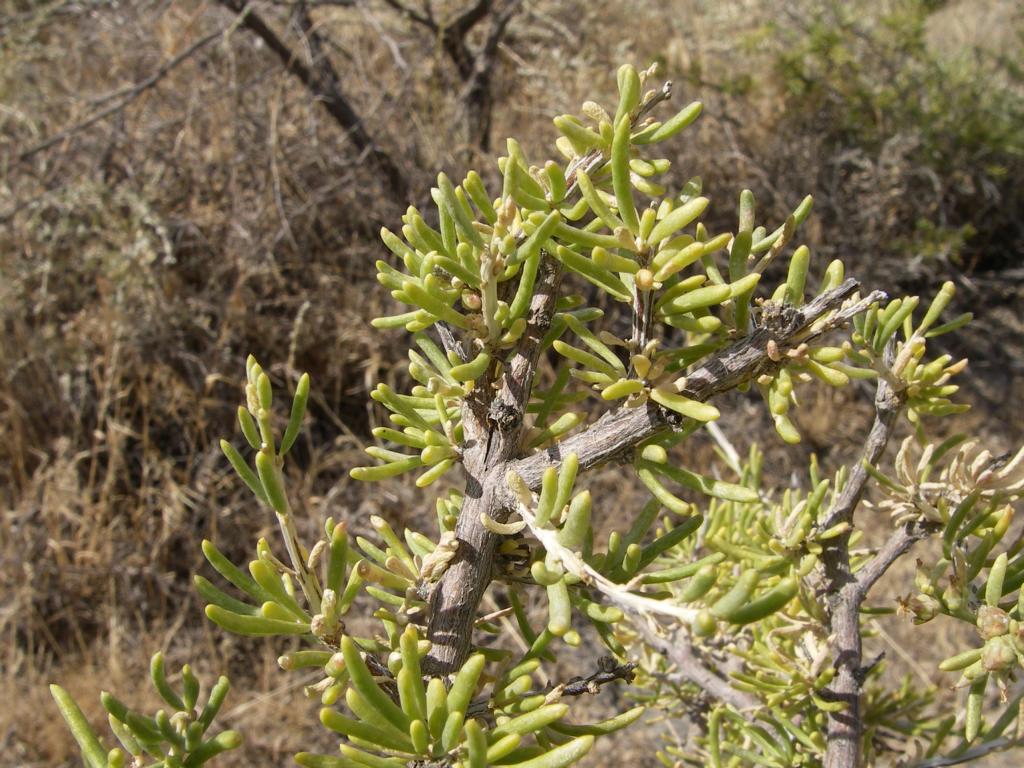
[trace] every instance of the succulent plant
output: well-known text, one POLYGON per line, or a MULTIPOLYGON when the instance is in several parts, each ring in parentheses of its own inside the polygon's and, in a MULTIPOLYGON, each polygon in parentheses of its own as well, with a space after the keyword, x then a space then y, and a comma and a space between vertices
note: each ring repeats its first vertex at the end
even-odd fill
MULTIPOLYGON (((964 409, 951 400, 966 362, 930 352, 930 339, 964 325, 970 316, 943 318, 955 290, 946 283, 931 301, 863 291, 838 260, 816 270, 797 234, 813 203, 806 197, 783 222, 759 223, 753 193, 740 194, 735 232, 710 232, 700 219, 710 204, 697 177, 672 194, 658 181, 671 166, 660 147, 699 117, 699 102, 658 120, 672 86, 626 64, 618 72, 619 100, 612 111, 588 101, 581 114, 556 117, 558 159, 532 165, 513 139, 498 162, 501 190, 489 190, 475 171, 457 184, 441 173, 431 195, 437 211, 408 210, 399 231, 381 230, 389 256, 377 262, 378 280, 404 308, 372 325, 410 333, 408 393, 380 383, 371 395, 390 415, 367 453, 375 462, 350 472, 359 481, 381 481, 412 472, 419 488, 438 487, 436 532, 396 531, 379 516, 369 519, 376 540, 350 536, 346 523, 328 519, 317 542, 301 542, 281 468, 302 426, 310 381, 299 379, 281 439, 274 432, 271 377, 250 357, 239 424, 254 460, 223 440, 222 449, 238 475, 278 520, 284 556, 261 539, 247 573, 207 541, 202 550, 221 580, 195 579, 209 619, 231 633, 300 636, 305 646, 279 658, 283 670, 321 668, 323 677, 306 691, 321 698, 321 723, 340 737, 338 754, 297 754, 299 765, 322 767, 429 765, 559 768, 587 755, 596 739, 631 725, 648 713, 699 721, 687 739, 668 731, 657 755, 664 765, 855 766, 889 751, 923 767, 1016 745, 1019 695, 989 724, 981 715, 989 681, 1006 700, 1024 652, 1024 538, 1010 532, 1011 506, 1024 492, 1024 450, 998 459, 961 436, 935 444, 923 424, 964 409), (804 485, 780 492, 762 476, 762 453, 754 446, 744 461, 716 427, 720 394, 757 389, 782 441, 799 442, 797 387, 813 383, 842 388, 855 380, 874 382, 876 416, 860 460, 827 476, 813 460, 804 485), (942 557, 919 566, 914 592, 902 602, 918 623, 948 619, 976 624, 981 643, 941 663, 968 690, 961 716, 944 713, 931 692, 890 685, 862 658, 861 638, 869 628, 867 597, 880 576, 918 540, 934 535, 942 541, 942 557), (651 497, 640 509, 624 509, 580 486, 586 474, 617 463, 631 468, 651 497), (637 704, 602 722, 579 722, 574 703, 605 685, 626 685, 637 704), (733 479, 709 477, 688 466, 681 446, 699 430, 711 430, 733 479), (865 546, 855 513, 870 483, 877 488, 873 503, 893 516, 893 529, 880 545, 865 546), (574 648, 604 644, 587 677, 560 683, 547 677, 545 664, 574 648), (890 477, 881 464, 889 440, 904 422, 910 427, 890 477), (592 515, 613 507, 622 522, 604 541, 595 536, 592 515), (354 635, 345 623, 352 611, 372 613, 373 631, 354 635), (526 607, 539 599, 548 609, 540 619, 526 607), (480 610, 485 594, 498 609, 480 610)), ((162 766, 195 765, 238 742, 232 731, 203 742, 212 703, 197 717, 190 673, 180 696, 168 687, 155 656, 153 682, 177 714, 146 719, 106 696, 115 732, 131 755, 149 754, 162 766)), ((54 692, 90 766, 123 764, 122 753, 107 753, 65 693, 54 692)))

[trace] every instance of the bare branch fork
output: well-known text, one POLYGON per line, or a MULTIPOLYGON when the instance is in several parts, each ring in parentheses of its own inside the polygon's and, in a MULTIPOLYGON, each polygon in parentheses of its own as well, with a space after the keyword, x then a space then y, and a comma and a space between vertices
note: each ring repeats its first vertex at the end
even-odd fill
POLYGON ((426 3, 422 11, 411 7, 400 0, 385 0, 385 4, 410 21, 423 27, 436 37, 437 43, 451 61, 464 85, 461 97, 466 110, 467 130, 469 143, 484 152, 490 151, 490 134, 493 105, 492 84, 495 60, 499 46, 506 33, 508 24, 521 7, 521 0, 478 0, 460 14, 440 22, 435 17, 430 3, 426 3), (469 34, 489 15, 490 25, 483 42, 474 53, 468 42, 469 34))
MULTIPOLYGON (((556 448, 521 459, 519 455, 525 413, 542 340, 552 321, 561 273, 551 259, 544 259, 529 313, 528 329, 500 377, 481 381, 463 411, 466 439, 463 463, 467 478, 465 498, 455 531, 459 549, 432 594, 428 635, 433 647, 425 661, 428 674, 449 675, 465 661, 471 649, 472 629, 480 599, 491 580, 494 555, 500 537, 481 523, 481 513, 503 523, 516 507, 516 497, 504 480, 510 471, 517 473, 531 489, 538 489, 545 468, 560 465, 563 456, 576 453, 581 472, 626 455, 642 441, 679 426, 678 416, 651 404, 637 408, 620 408, 606 414, 582 433, 561 442, 556 448)), ((794 311, 780 327, 762 327, 690 372, 681 394, 703 402, 778 366, 768 354, 769 340, 782 350, 812 339, 842 324, 884 295, 877 292, 843 307, 860 285, 852 278, 794 311)))
MULTIPOLYGON (((313 57, 308 65, 260 15, 250 9, 241 18, 241 24, 259 38, 279 59, 283 67, 303 85, 345 132, 356 148, 371 159, 381 173, 386 187, 398 200, 408 197, 408 181, 391 156, 380 147, 366 128, 363 120, 344 94, 341 76, 323 51, 323 44, 319 34, 310 22, 305 3, 296 3, 301 26, 309 41, 313 57)), ((217 0, 220 4, 239 14, 246 6, 243 0, 217 0)))
MULTIPOLYGON (((826 693, 829 699, 846 704, 842 710, 828 713, 826 768, 855 768, 860 765, 863 724, 860 700, 864 679, 870 668, 863 665, 859 611, 868 592, 886 570, 916 542, 935 530, 937 526, 929 523, 912 521, 901 527, 857 574, 853 573, 850 560, 850 531, 826 542, 821 557, 825 578, 824 592, 827 596, 831 651, 836 674, 826 693)), ((886 378, 880 376, 875 398, 875 417, 860 460, 854 467, 849 478, 822 524, 825 529, 841 523, 852 523, 855 512, 863 497, 869 476, 867 465, 876 465, 890 440, 895 422, 905 403, 905 394, 895 390, 886 378)), ((892 366, 895 346, 891 340, 884 352, 885 366, 892 366)))

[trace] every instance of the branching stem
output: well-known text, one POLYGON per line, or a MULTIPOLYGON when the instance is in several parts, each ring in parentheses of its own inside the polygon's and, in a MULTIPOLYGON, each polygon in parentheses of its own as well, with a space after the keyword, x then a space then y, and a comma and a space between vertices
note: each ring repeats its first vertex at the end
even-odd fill
MULTIPOLYGON (((852 573, 850 557, 850 531, 828 541, 822 553, 830 625, 831 651, 837 674, 826 692, 831 700, 845 704, 842 710, 829 713, 827 731, 826 768, 857 768, 860 764, 863 726, 860 697, 867 670, 863 666, 860 620, 860 608, 866 593, 865 587, 870 587, 897 555, 902 543, 887 552, 861 580, 852 573)), ((852 524, 855 512, 864 494, 869 476, 866 465, 876 465, 891 437, 896 419, 904 404, 904 395, 893 389, 886 377, 880 377, 875 398, 875 418, 860 459, 821 526, 825 529, 844 522, 852 524)), ((891 341, 885 351, 885 363, 890 366, 893 356, 893 346, 891 341)), ((903 551, 913 542, 908 541, 903 551)))
MULTIPOLYGON (((491 580, 495 549, 500 539, 480 522, 481 513, 503 523, 516 507, 516 497, 504 479, 514 470, 532 490, 538 490, 545 468, 560 465, 563 457, 576 452, 582 472, 629 453, 639 443, 678 425, 677 416, 652 404, 639 408, 620 408, 608 413, 583 432, 560 442, 556 447, 521 459, 517 453, 541 342, 551 322, 561 273, 545 258, 528 315, 528 327, 520 345, 498 381, 478 382, 479 398, 469 398, 462 414, 466 435, 464 466, 467 476, 465 496, 456 531, 458 552, 432 593, 428 635, 433 646, 423 668, 430 674, 448 675, 458 669, 469 655, 478 603, 491 580), (497 392, 488 400, 489 387, 497 392)), ((778 365, 767 353, 769 339, 782 349, 813 339, 838 326, 884 294, 877 293, 843 306, 859 287, 857 281, 850 279, 794 311, 785 328, 761 329, 711 358, 688 375, 683 395, 702 402, 739 385, 778 365)))

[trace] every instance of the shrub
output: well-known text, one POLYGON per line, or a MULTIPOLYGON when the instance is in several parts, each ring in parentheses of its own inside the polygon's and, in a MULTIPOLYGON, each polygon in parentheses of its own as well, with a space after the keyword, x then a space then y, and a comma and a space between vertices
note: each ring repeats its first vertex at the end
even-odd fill
POLYGON ((936 12, 945 4, 912 0, 874 6, 871 13, 844 3, 818 4, 792 26, 771 25, 780 42, 772 66, 786 111, 779 132, 800 131, 818 135, 833 165, 827 172, 852 184, 861 176, 863 196, 878 198, 866 206, 853 195, 834 201, 836 220, 861 231, 881 227, 899 237, 870 245, 906 260, 951 262, 965 271, 1009 268, 1015 261, 1022 235, 1016 213, 1022 204, 1013 179, 1019 174, 1024 143, 1024 78, 1009 53, 994 47, 944 51, 936 38, 942 34, 936 12))
MULTIPOLYGON (((741 193, 736 230, 712 235, 700 221, 709 203, 697 178, 671 196, 657 182, 670 165, 653 150, 696 120, 702 105, 693 103, 662 122, 652 114, 672 92, 627 64, 618 71, 619 101, 613 113, 589 101, 581 116, 558 116, 560 160, 532 166, 514 140, 498 163, 503 189, 496 196, 473 171, 457 186, 442 173, 433 192, 437 226, 410 207, 399 235, 385 229, 381 237, 394 258, 377 262, 378 278, 408 310, 372 324, 411 332, 408 394, 381 383, 371 395, 391 416, 367 452, 377 463, 351 471, 358 481, 381 481, 411 471, 422 488, 460 478, 438 496, 436 535, 395 530, 382 518, 370 519, 378 539, 351 538, 344 522, 328 519, 317 542, 301 542, 282 467, 302 426, 311 381, 299 379, 286 423, 275 412, 271 378, 253 357, 246 364, 246 400, 237 415, 252 461, 226 440, 221 447, 237 474, 280 524, 280 556, 261 538, 247 574, 207 541, 202 549, 219 580, 194 579, 211 621, 239 635, 302 637, 303 647, 279 658, 283 670, 322 669, 324 677, 307 691, 320 698, 322 725, 340 736, 340 755, 297 754, 303 766, 507 765, 554 768, 579 761, 599 738, 634 724, 649 710, 692 719, 700 726, 681 740, 670 731, 658 756, 663 764, 854 766, 890 751, 919 765, 939 765, 1014 746, 1021 697, 1005 702, 1024 647, 1024 538, 1009 534, 1013 503, 1024 494, 1024 450, 997 458, 963 435, 933 443, 925 422, 964 410, 950 400, 966 361, 928 354, 929 339, 962 326, 970 317, 942 318, 954 289, 947 283, 930 302, 864 291, 835 260, 812 289, 809 249, 795 238, 812 205, 808 197, 776 228, 758 224, 753 194, 741 193), (784 442, 800 441, 791 417, 798 385, 848 386, 854 379, 875 382, 875 419, 859 460, 828 474, 812 460, 806 486, 775 493, 754 447, 745 461, 719 436, 730 481, 686 469, 686 440, 719 418, 713 400, 732 390, 757 390, 784 442), (937 556, 921 562, 905 608, 921 623, 935 619, 973 624, 981 637, 941 664, 967 693, 959 714, 906 684, 893 687, 861 653, 870 589, 915 543, 931 536, 941 543, 937 556), (581 487, 589 470, 628 464, 652 496, 641 509, 625 510, 581 487), (569 717, 577 701, 610 685, 628 685, 638 704, 604 721, 580 723, 569 717), (607 650, 582 679, 551 680, 552 665, 592 633, 607 650), (894 518, 881 543, 865 545, 861 505, 870 484, 878 490, 874 505, 894 518), (591 518, 605 507, 624 518, 606 541, 595 536, 591 518), (907 424, 892 470, 882 468, 886 447, 907 424), (985 719, 986 694, 995 688, 1004 699, 1001 714, 985 719), (766 268, 786 262, 785 280, 768 287, 766 268), (623 308, 605 319, 597 304, 611 301, 623 308), (480 614, 485 594, 498 609, 480 614)), ((114 733, 137 764, 196 766, 239 742, 233 731, 206 736, 227 687, 221 680, 198 711, 198 682, 185 667, 180 694, 170 686, 159 654, 150 666, 153 684, 175 714, 141 715, 104 693, 114 733)), ((70 697, 56 685, 53 693, 90 766, 123 765, 124 751, 107 752, 70 697)))

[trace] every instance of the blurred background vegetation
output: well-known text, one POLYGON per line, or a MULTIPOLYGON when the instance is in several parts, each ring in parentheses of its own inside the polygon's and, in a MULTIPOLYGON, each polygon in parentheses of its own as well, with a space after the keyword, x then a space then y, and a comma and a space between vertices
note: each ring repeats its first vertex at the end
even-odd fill
MULTIPOLYGON (((496 173, 488 159, 515 135, 534 159, 550 156, 554 115, 613 98, 616 65, 657 61, 675 85, 675 101, 704 100, 704 118, 672 146, 674 186, 699 173, 721 231, 732 226, 739 190, 752 188, 767 219, 780 220, 808 192, 816 208, 805 235, 820 265, 838 257, 870 288, 928 294, 948 278, 977 321, 949 345, 971 359, 970 425, 1001 449, 1024 440, 1024 12, 1004 0, 724 1, 679 0, 571 3, 548 0, 0 0, 0 573, 0 755, 17 766, 74 764, 71 746, 43 685, 58 678, 84 704, 101 688, 123 689, 157 648, 168 648, 171 661, 194 658, 203 674, 229 670, 235 684, 223 720, 248 736, 233 764, 284 764, 297 748, 330 748, 295 677, 278 673, 273 644, 227 637, 207 627, 189 587, 204 536, 238 558, 273 527, 222 460, 216 438, 234 435, 246 354, 255 353, 282 386, 309 370, 315 395, 291 485, 311 529, 330 513, 361 532, 371 511, 401 526, 429 518, 433 503, 400 482, 367 488, 346 476, 381 417, 366 395, 373 383, 400 379, 405 340, 367 327, 392 301, 373 278, 380 225, 395 225, 408 203, 425 203, 436 171, 496 173)), ((856 444, 864 415, 843 393, 820 392, 804 421, 805 445, 784 450, 743 395, 730 402, 721 426, 741 449, 761 438, 783 485, 812 451, 833 462, 856 444)), ((698 442, 694 462, 712 462, 711 445, 698 442)), ((880 633, 898 635, 905 618, 880 633)))

